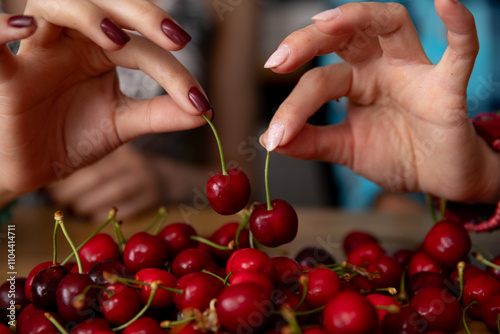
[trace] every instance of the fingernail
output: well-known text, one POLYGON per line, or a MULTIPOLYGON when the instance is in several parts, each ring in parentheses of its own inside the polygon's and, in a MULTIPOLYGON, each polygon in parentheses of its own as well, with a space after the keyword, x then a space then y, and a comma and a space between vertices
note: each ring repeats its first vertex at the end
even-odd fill
POLYGON ((187 43, 191 40, 191 36, 183 29, 177 24, 171 20, 167 19, 165 19, 161 24, 162 31, 164 32, 166 36, 172 40, 175 44, 179 45, 183 45, 187 43))
POLYGON ((457 0, 450 0, 452 3, 457 4, 460 2, 457 0))
POLYGON ((119 45, 122 45, 126 43, 130 40, 130 36, 124 31, 108 19, 106 17, 101 23, 101 28, 102 30, 108 37, 110 39, 115 43, 119 45))
POLYGON ((7 22, 9 26, 17 28, 25 28, 35 24, 35 20, 34 20, 33 16, 16 15, 9 18, 7 22))
POLYGON ((266 62, 264 66, 264 68, 273 68, 279 66, 285 62, 289 55, 291 51, 288 45, 286 44, 282 44, 270 57, 266 62))
POLYGON ((339 7, 321 12, 312 17, 312 20, 317 21, 329 21, 334 19, 340 16, 341 15, 341 11, 339 7))
POLYGON ((269 151, 273 151, 281 142, 283 138, 285 129, 283 124, 280 122, 273 122, 268 130, 266 141, 266 150, 269 151))
POLYGON ((210 110, 212 107, 204 95, 195 87, 194 87, 190 89, 188 93, 188 97, 191 102, 198 111, 203 112, 210 110))

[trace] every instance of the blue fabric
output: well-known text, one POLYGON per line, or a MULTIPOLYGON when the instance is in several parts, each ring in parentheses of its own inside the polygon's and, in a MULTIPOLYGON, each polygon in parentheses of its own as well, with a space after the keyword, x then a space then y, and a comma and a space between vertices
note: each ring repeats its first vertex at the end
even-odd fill
MULTIPOLYGON (((497 86, 500 86, 500 69, 496 64, 495 60, 500 50, 500 43, 495 43, 500 32, 500 20, 496 19, 500 17, 500 1, 472 0, 460 0, 474 15, 480 43, 480 49, 468 87, 468 110, 471 117, 480 112, 498 109, 500 105, 500 91, 497 86)), ((447 46, 447 30, 435 10, 433 0, 417 0, 383 1, 378 2, 398 2, 406 6, 415 25, 425 51, 431 62, 435 64, 439 61, 447 46)), ((370 208, 377 196, 383 191, 381 187, 354 173, 346 167, 332 164, 333 173, 339 189, 339 203, 342 208, 353 211, 361 211, 370 208)), ((339 102, 330 102, 327 109, 329 122, 335 124, 345 119, 345 102, 342 98, 339 102)), ((319 64, 324 65, 342 61, 335 53, 319 57, 319 64)), ((325 0, 331 8, 347 3, 362 1, 325 0)), ((425 201, 425 196, 421 194, 408 195, 420 201, 425 201)))

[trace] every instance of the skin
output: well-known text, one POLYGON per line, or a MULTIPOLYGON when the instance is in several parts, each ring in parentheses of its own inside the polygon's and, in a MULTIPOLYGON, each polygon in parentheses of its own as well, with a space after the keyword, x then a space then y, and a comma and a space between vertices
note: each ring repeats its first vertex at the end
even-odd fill
MULTIPOLYGON (((348 166, 359 174, 394 192, 423 192, 453 201, 497 203, 500 190, 500 158, 475 132, 467 115, 466 88, 479 46, 473 16, 463 5, 452 0, 435 0, 435 8, 448 30, 449 45, 438 64, 431 64, 424 52, 414 27, 405 8, 396 4, 370 3, 353 3, 338 7, 342 15, 330 20, 317 19, 315 23, 288 36, 282 43, 291 48, 287 58, 281 63, 271 69, 278 74, 291 72, 315 56, 336 51, 344 62, 310 70, 301 79, 293 91, 278 109, 270 124, 280 123, 283 128, 276 152, 301 159, 317 159, 348 166), (348 114, 346 120, 338 125, 319 127, 306 124, 307 119, 324 103, 343 97, 348 97, 348 114)), ((260 139, 265 147, 269 130, 260 139)))

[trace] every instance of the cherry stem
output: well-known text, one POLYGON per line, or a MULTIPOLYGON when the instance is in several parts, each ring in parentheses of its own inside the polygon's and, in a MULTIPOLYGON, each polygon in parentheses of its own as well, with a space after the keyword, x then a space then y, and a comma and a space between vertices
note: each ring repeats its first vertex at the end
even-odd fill
POLYGON ((151 284, 151 292, 148 300, 146 304, 135 316, 126 323, 120 326, 113 328, 112 331, 119 331, 127 327, 131 324, 138 319, 147 311, 151 304, 155 294, 159 287, 159 281, 156 281, 151 284))
POLYGON ((307 276, 301 275, 299 278, 299 282, 303 289, 303 294, 302 292, 301 298, 298 303, 293 309, 294 312, 298 310, 302 305, 305 301, 308 293, 308 284, 309 280, 307 276))
POLYGON ((476 248, 483 253, 490 259, 493 259, 494 257, 494 255, 486 249, 483 247, 475 243, 473 243, 473 247, 476 248))
POLYGON ((47 312, 43 314, 45 315, 44 316, 58 329, 61 334, 69 334, 57 320, 53 317, 51 313, 47 312))
POLYGON ((215 243, 205 238, 199 236, 193 235, 191 235, 189 239, 194 240, 208 245, 214 248, 222 250, 233 250, 235 247, 235 242, 233 239, 227 246, 223 246, 215 243))
MULTIPOLYGON (((111 220, 112 221, 115 218, 117 209, 116 208, 112 208, 109 213, 107 220, 98 228, 83 241, 77 248, 77 250, 79 250, 94 236, 107 226, 111 220)), ((72 258, 74 254, 72 253, 68 255, 68 257, 60 264, 64 266, 71 258, 72 258)))
POLYGON ((155 230, 154 236, 155 234, 156 236, 166 220, 167 212, 166 208, 162 206, 162 207, 159 208, 157 213, 155 217, 151 223, 144 229, 144 232, 148 232, 149 230, 155 226, 157 226, 155 230))
POLYGON ((387 292, 391 295, 393 295, 397 294, 397 289, 393 287, 386 287, 384 288, 377 288, 372 290, 368 290, 360 289, 360 293, 363 294, 367 294, 375 292, 387 292))
POLYGON ((169 328, 173 327, 177 325, 185 324, 195 320, 196 319, 195 316, 191 316, 193 317, 187 317, 183 319, 174 321, 169 320, 165 320, 160 323, 160 327, 163 328, 169 328))
POLYGON ((268 174, 270 155, 270 153, 272 152, 268 151, 267 152, 265 164, 265 190, 266 194, 267 208, 269 212, 270 210, 271 212, 272 208, 269 191, 268 174))
POLYGON ((500 334, 500 312, 497 317, 497 330, 500 334))
POLYGON ((437 218, 433 202, 431 196, 427 194, 426 197, 430 213, 431 213, 432 219, 435 224, 438 220, 438 218, 437 218))
POLYGON ((299 312, 295 312, 295 316, 309 315, 321 311, 326 307, 324 306, 320 306, 320 307, 313 309, 305 311, 299 312))
POLYGON ((445 215, 447 203, 446 199, 441 198, 440 201, 440 220, 443 220, 445 215))
POLYGON ((204 114, 202 114, 203 119, 204 118, 211 128, 215 136, 217 143, 220 155, 222 168, 222 174, 224 175, 228 175, 225 164, 223 152, 221 142, 219 138, 219 136, 215 127, 208 117, 204 114))
MULTIPOLYGON (((152 288, 152 283, 149 283, 136 280, 118 276, 119 275, 112 274, 108 272, 104 272, 104 278, 108 281, 112 283, 118 282, 127 284, 128 285, 132 287, 137 288, 137 285, 143 286, 141 285, 151 286, 152 288)), ((158 288, 163 289, 170 292, 182 294, 184 290, 180 289, 177 289, 161 285, 162 283, 161 281, 157 281, 158 287, 158 288)))
POLYGON ((289 305, 285 303, 285 304, 281 305, 280 310, 283 317, 286 320, 290 327, 291 333, 296 334, 302 334, 302 332, 295 316, 294 312, 289 305))
POLYGON ((476 305, 477 303, 476 299, 475 301, 474 299, 471 303, 464 308, 463 307, 462 314, 462 319, 464 327, 465 330, 467 334, 471 334, 467 324, 466 317, 466 313, 468 309, 472 306, 476 305))
POLYGON ((220 280, 225 284, 223 285, 229 285, 226 278, 223 278, 216 274, 205 269, 202 269, 201 272, 208 274, 215 277, 216 278, 220 280))
POLYGON ((484 258, 484 256, 480 253, 476 251, 474 251, 473 250, 472 255, 475 256, 476 260, 483 264, 484 264, 497 270, 500 270, 500 266, 484 258))
POLYGON ((54 218, 59 225, 65 237, 73 251, 74 256, 75 256, 78 268, 78 273, 83 274, 83 269, 81 261, 79 256, 78 251, 75 246, 68 234, 63 221, 63 214, 61 211, 57 211, 54 216, 54 218))
POLYGON ((248 213, 244 213, 242 218, 239 224, 237 231, 236 230, 234 241, 236 250, 237 249, 239 249, 239 237, 241 233, 249 223, 249 219, 250 215, 248 213))
POLYGON ((402 274, 402 276, 400 282, 400 290, 398 296, 398 298, 401 302, 406 303, 408 300, 408 295, 406 291, 406 286, 405 284, 407 272, 407 268, 406 267, 402 274))
POLYGON ((230 285, 228 282, 230 277, 232 274, 232 272, 229 272, 226 276, 223 281, 224 285, 230 285))
POLYGON ((400 307, 396 305, 390 304, 392 305, 376 305, 375 308, 380 310, 384 310, 391 314, 395 314, 399 313, 400 309, 400 307))
POLYGON ((123 252, 124 246, 126 242, 126 240, 122 232, 121 227, 121 222, 119 222, 115 219, 113 219, 112 222, 113 228, 116 236, 117 242, 119 246, 120 252, 123 252))
POLYGON ((458 298, 456 299, 459 301, 461 300, 463 295, 464 285, 463 273, 465 268, 465 264, 463 261, 459 261, 457 264, 457 269, 459 281, 459 289, 460 289, 458 298))
POLYGON ((57 232, 59 225, 58 223, 55 223, 54 227, 53 236, 53 264, 55 265, 57 262, 57 232))

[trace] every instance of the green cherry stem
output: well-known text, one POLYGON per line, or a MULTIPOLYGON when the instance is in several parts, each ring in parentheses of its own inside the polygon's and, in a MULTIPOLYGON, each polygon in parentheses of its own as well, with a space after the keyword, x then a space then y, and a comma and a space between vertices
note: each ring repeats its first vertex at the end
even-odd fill
POLYGON ((232 241, 226 246, 223 246, 215 243, 205 238, 199 236, 193 235, 191 235, 189 239, 194 240, 208 245, 214 248, 222 250, 231 250, 235 248, 235 243, 236 242, 232 241))
POLYGON ((430 211, 433 222, 436 223, 438 220, 433 203, 432 198, 431 196, 427 194, 426 197, 427 202, 429 210, 430 211))
POLYGON ((476 305, 477 303, 476 299, 475 301, 474 299, 471 303, 464 308, 463 307, 462 314, 462 319, 464 327, 465 330, 467 334, 471 334, 471 333, 468 327, 466 319, 466 313, 468 309, 472 306, 476 305))
POLYGON ((479 262, 485 265, 493 268, 497 270, 500 270, 500 265, 498 265, 486 259, 485 259, 483 255, 477 251, 473 251, 472 254, 476 259, 479 262))
POLYGON ((465 262, 461 261, 457 263, 457 269, 459 281, 459 289, 460 289, 458 298, 456 299, 460 302, 463 296, 464 284, 463 274, 465 267, 465 262))
POLYGON ((51 313, 47 312, 43 314, 57 329, 61 334, 69 334, 59 322, 55 319, 51 313))
MULTIPOLYGON (((115 219, 116 215, 117 209, 113 207, 109 212, 108 217, 105 222, 85 239, 77 248, 77 250, 79 250, 94 236, 107 226, 111 221, 115 219)), ((70 253, 67 257, 61 264, 61 265, 65 265, 69 260, 71 260, 74 255, 74 253, 70 253)))
POLYGON ((64 235, 73 251, 74 256, 75 256, 78 268, 78 273, 82 274, 83 273, 83 269, 81 261, 79 256, 78 251, 75 246, 68 234, 63 221, 63 213, 60 211, 56 211, 58 212, 55 212, 54 218, 59 225, 64 235))
POLYGON ((225 284, 223 285, 230 285, 227 281, 227 279, 219 276, 219 275, 216 274, 205 269, 202 269, 201 272, 208 274, 212 276, 213 276, 218 279, 222 282, 225 284))
POLYGON ((147 232, 149 232, 155 225, 158 228, 154 229, 159 231, 161 228, 161 226, 164 222, 166 218, 167 211, 165 207, 160 207, 152 222, 142 231, 147 232))
POLYGON ((242 210, 246 212, 244 213, 242 218, 239 223, 237 231, 236 231, 234 240, 236 249, 239 249, 239 237, 241 233, 249 223, 250 214, 246 211, 248 210, 242 210))
POLYGON ((193 321, 196 320, 195 316, 191 316, 193 317, 187 317, 183 319, 172 321, 174 320, 165 320, 160 323, 160 327, 166 329, 171 328, 177 325, 185 324, 193 321))
POLYGON ((296 334, 302 334, 302 332, 299 325, 295 315, 294 312, 289 305, 285 303, 280 308, 281 313, 283 317, 287 322, 291 331, 291 333, 296 334))
POLYGON ((265 164, 265 189, 266 195, 267 207, 268 211, 271 211, 272 209, 269 190, 268 175, 269 164, 270 156, 271 151, 267 151, 266 159, 265 164))
POLYGON ((224 175, 228 175, 227 170, 225 164, 223 152, 221 142, 219 136, 215 127, 208 117, 204 114, 202 114, 203 119, 204 118, 211 128, 214 134, 219 150, 221 160, 222 170, 222 174, 224 175))
POLYGON ((57 233, 59 225, 57 222, 54 224, 53 239, 53 264, 55 265, 57 262, 57 233))
MULTIPOLYGON (((108 282, 113 283, 120 282, 120 283, 128 285, 136 289, 138 285, 141 286, 148 286, 152 287, 153 284, 132 279, 118 276, 118 275, 107 272, 104 272, 104 277, 108 282)), ((167 287, 162 285, 161 281, 157 281, 158 288, 175 293, 183 294, 184 290, 167 287)))
POLYGON ((305 301, 308 293, 308 284, 309 280, 307 276, 301 275, 299 278, 299 282, 302 287, 303 287, 303 291, 301 297, 301 298, 298 303, 293 309, 294 312, 298 310, 302 305, 305 301))

